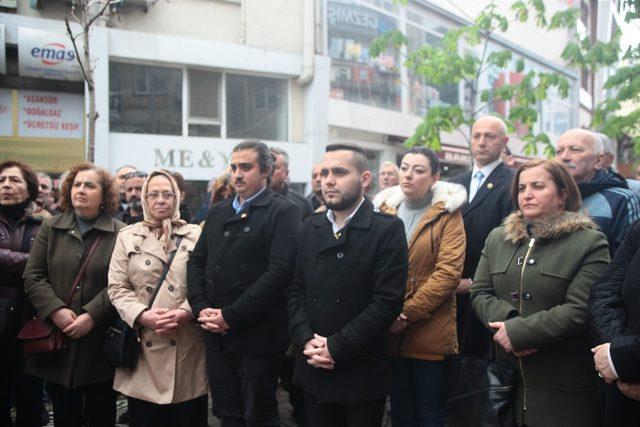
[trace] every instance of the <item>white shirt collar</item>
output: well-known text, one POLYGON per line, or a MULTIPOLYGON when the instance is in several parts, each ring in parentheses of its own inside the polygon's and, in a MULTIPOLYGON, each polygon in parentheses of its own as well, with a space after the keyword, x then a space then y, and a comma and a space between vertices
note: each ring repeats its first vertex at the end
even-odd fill
POLYGON ((478 171, 482 172, 483 176, 483 178, 487 178, 499 165, 502 161, 500 157, 498 159, 486 165, 479 169, 477 165, 474 161, 474 164, 471 176, 474 177, 478 171))
MULTIPOLYGON (((328 208, 326 215, 327 218, 330 222, 332 226, 332 230, 335 235, 340 229, 344 227, 339 227, 335 220, 334 214, 332 210, 328 208)), ((348 223, 353 218, 364 201, 365 197, 363 196, 360 202, 350 214, 346 217, 345 222, 345 227, 348 223)))

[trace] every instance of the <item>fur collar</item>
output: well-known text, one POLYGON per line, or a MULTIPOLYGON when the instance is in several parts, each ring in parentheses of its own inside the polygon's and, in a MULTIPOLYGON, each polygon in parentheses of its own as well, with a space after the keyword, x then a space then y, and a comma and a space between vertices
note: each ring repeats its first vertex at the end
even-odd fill
MULTIPOLYGON (((438 181, 432 188, 432 206, 442 202, 445 211, 449 212, 453 212, 460 208, 467 200, 467 196, 465 188, 461 185, 442 181, 438 181)), ((373 201, 374 207, 379 208, 384 204, 387 207, 396 210, 404 199, 404 195, 399 185, 383 190, 375 196, 373 201)))
MULTIPOLYGON (((549 240, 557 239, 575 232, 590 229, 597 229, 597 227, 590 218, 581 213, 577 212, 562 211, 549 216, 544 219, 534 220, 531 224, 532 235, 538 239, 549 240)), ((528 240, 530 235, 527 232, 527 224, 521 212, 518 211, 509 215, 504 221, 505 233, 504 240, 509 241, 514 244, 528 240)))

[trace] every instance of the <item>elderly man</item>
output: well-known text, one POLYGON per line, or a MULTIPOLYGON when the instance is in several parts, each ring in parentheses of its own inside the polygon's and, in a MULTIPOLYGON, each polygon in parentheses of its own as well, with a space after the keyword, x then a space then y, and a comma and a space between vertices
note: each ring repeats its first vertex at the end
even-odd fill
POLYGON ((324 205, 324 200, 322 195, 321 180, 321 170, 322 164, 318 163, 312 167, 311 182, 312 191, 306 198, 309 204, 314 212, 320 207, 324 205))
POLYGON ((399 184, 399 170, 398 166, 394 163, 389 161, 384 161, 380 166, 378 176, 378 190, 380 191, 390 187, 395 186, 399 184))
POLYGON ((58 213, 57 210, 51 209, 55 201, 53 195, 53 182, 50 176, 44 172, 37 172, 37 175, 39 183, 39 190, 38 195, 36 200, 36 204, 39 209, 43 209, 53 214, 58 213))
POLYGON ((471 149, 474 161, 472 170, 456 177, 452 181, 465 186, 468 194, 468 202, 461 208, 467 240, 464 268, 462 277, 458 290, 458 302, 457 320, 460 349, 461 353, 483 356, 490 343, 490 335, 470 307, 468 291, 480 259, 485 240, 492 229, 500 225, 502 221, 511 211, 510 188, 514 173, 501 159, 501 155, 507 146, 508 140, 506 124, 498 117, 486 116, 476 121, 472 127, 471 138, 471 149))
POLYGON ((289 156, 286 151, 275 147, 270 147, 270 151, 274 159, 274 170, 271 178, 270 187, 273 192, 277 194, 281 194, 300 210, 301 217, 303 220, 308 216, 313 213, 305 198, 294 191, 290 189, 288 181, 289 179, 289 156))
POLYGON ((626 181, 617 175, 608 173, 605 168, 605 156, 602 140, 593 132, 583 129, 571 129, 562 134, 556 145, 556 157, 565 163, 579 187, 583 201, 583 209, 605 234, 608 240, 612 257, 623 240, 627 227, 640 218, 640 209, 637 198, 628 188, 626 181))
POLYGON ((120 198, 120 203, 121 205, 119 211, 124 211, 127 207, 126 201, 125 186, 125 176, 132 172, 138 170, 133 166, 129 165, 125 165, 115 170, 115 184, 118 189, 120 198))

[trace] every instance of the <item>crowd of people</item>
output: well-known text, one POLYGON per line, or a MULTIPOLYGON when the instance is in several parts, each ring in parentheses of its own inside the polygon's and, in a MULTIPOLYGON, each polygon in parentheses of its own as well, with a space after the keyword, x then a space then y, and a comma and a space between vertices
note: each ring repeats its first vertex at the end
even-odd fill
MULTIPOLYGON (((14 159, 0 163, 0 417, 0 425, 41 426, 44 391, 52 405, 55 426, 114 426, 118 392, 127 398, 130 426, 207 426, 209 397, 222 426, 280 426, 276 389, 281 383, 289 393, 296 421, 303 426, 381 426, 388 397, 393 426, 446 426, 447 358, 457 354, 493 358, 516 369, 518 380, 511 401, 517 426, 640 426, 640 316, 636 273, 640 272, 640 211, 636 180, 626 180, 612 170, 611 143, 606 136, 583 129, 568 130, 556 142, 557 158, 511 164, 506 126, 498 117, 479 118, 471 130, 472 170, 448 181, 441 180, 438 155, 425 147, 409 148, 398 165, 387 161, 380 166, 376 192, 365 152, 355 144, 328 144, 323 160, 311 169, 311 192, 305 197, 290 189, 288 153, 255 140, 241 142, 232 151, 228 172, 211 181, 204 208, 192 216, 186 203, 184 177, 168 170, 141 171, 127 164, 111 174, 91 163, 81 163, 64 172, 56 187, 51 178, 14 159), (134 332, 137 357, 133 366, 113 366, 105 356, 105 338, 114 318, 122 319, 134 332), (56 348, 33 347, 33 340, 54 336, 60 336, 56 348), (26 325, 38 318, 49 328, 37 335, 26 325)), ((467 426, 482 423, 470 409, 467 426)))

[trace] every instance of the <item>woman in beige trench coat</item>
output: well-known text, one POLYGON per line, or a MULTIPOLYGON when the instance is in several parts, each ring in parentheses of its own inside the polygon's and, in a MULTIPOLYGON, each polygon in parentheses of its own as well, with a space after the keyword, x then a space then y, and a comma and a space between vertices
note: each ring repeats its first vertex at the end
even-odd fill
POLYGON ((142 347, 136 366, 132 369, 117 368, 113 388, 128 397, 130 427, 159 426, 207 426, 207 381, 204 352, 204 337, 201 329, 195 324, 187 298, 186 269, 188 258, 201 232, 199 226, 186 224, 179 216, 180 194, 175 180, 165 171, 152 172, 143 188, 142 200, 145 220, 124 228, 119 234, 110 264, 108 293, 112 303, 124 321, 134 328, 138 328, 142 347), (168 259, 173 251, 177 251, 166 277, 151 308, 147 306, 168 259), (175 243, 179 237, 183 237, 177 248, 175 243))

